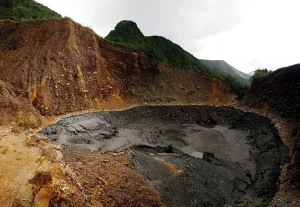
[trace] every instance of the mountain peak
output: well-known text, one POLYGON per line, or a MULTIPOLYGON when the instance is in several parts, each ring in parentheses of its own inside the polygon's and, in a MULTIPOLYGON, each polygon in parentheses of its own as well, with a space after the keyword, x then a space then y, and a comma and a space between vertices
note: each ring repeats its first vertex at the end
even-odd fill
POLYGON ((137 24, 133 21, 129 20, 124 20, 120 21, 116 26, 115 29, 123 26, 135 28, 139 29, 138 28, 137 24))
POLYGON ((106 38, 106 39, 114 42, 123 43, 128 43, 137 42, 141 43, 144 42, 144 36, 140 29, 138 27, 136 23, 132 21, 128 20, 122 20, 124 21, 121 21, 116 25, 115 29, 110 32, 106 38))
POLYGON ((137 51, 143 52, 149 57, 153 59, 171 66, 184 68, 186 69, 190 68, 197 69, 208 72, 208 68, 202 65, 196 58, 176 44, 166 38, 159 36, 144 36, 143 34, 135 22, 127 20, 123 20, 116 25, 115 29, 110 32, 105 38, 110 41, 115 42, 122 45, 137 51))
POLYGON ((235 92, 240 94, 244 93, 244 89, 246 85, 248 85, 247 75, 235 69, 222 60, 214 62, 212 61, 200 61, 195 57, 191 54, 175 43, 174 43, 166 38, 159 36, 144 36, 138 27, 137 24, 131 21, 126 20, 118 23, 114 30, 113 29, 105 39, 116 43, 139 52, 143 52, 145 55, 154 60, 165 64, 169 66, 178 68, 195 70, 213 76, 218 77, 227 81, 235 92), (225 74, 226 72, 234 75, 239 79, 237 80, 225 74), (221 69, 219 70, 214 70, 213 68, 221 69), (210 63, 214 65, 207 64, 205 63, 210 63))

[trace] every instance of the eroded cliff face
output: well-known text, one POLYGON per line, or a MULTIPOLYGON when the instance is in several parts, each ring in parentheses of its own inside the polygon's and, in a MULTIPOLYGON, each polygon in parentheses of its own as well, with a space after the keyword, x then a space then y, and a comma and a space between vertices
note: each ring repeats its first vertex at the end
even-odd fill
POLYGON ((133 105, 164 103, 188 103, 224 105, 234 102, 235 95, 231 93, 226 82, 203 74, 199 72, 171 68, 153 61, 141 54, 104 40, 96 35, 93 31, 78 24, 69 19, 17 24, 9 22, 0 22, 0 80, 6 83, 18 97, 28 100, 28 104, 34 106, 43 115, 52 115, 61 114, 88 109, 105 109, 122 108, 133 105))

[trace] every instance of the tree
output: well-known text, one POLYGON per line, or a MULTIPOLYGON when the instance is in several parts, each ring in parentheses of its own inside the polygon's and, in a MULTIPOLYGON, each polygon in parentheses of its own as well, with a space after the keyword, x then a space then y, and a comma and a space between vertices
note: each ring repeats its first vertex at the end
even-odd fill
POLYGON ((264 69, 258 68, 257 68, 254 74, 250 79, 251 83, 251 85, 257 81, 258 80, 262 78, 267 76, 268 75, 272 73, 272 71, 265 68, 264 69))

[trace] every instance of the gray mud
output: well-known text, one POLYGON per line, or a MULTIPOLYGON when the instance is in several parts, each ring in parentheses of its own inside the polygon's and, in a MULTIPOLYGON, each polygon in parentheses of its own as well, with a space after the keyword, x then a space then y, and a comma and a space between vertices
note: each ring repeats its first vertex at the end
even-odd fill
POLYGON ((267 118, 228 107, 188 106, 143 106, 122 111, 96 112, 66 118, 53 125, 47 127, 40 132, 60 144, 68 146, 78 145, 92 150, 113 151, 132 150, 131 162, 133 167, 143 175, 145 179, 157 189, 165 203, 169 206, 220 206, 229 205, 238 206, 267 205, 277 191, 281 167, 286 156, 284 147, 274 127, 267 118))

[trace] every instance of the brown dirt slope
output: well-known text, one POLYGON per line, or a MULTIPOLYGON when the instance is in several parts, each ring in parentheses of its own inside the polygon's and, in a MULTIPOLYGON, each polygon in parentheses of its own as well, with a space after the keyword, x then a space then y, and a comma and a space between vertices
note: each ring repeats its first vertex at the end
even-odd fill
POLYGON ((14 91, 12 86, 0 80, 0 109, 1 107, 0 114, 0 125, 6 125, 12 122, 16 122, 19 126, 28 127, 34 128, 39 126, 41 122, 41 118, 39 112, 29 103, 28 99, 22 97, 18 97, 14 91))
POLYGON ((44 115, 62 114, 87 109, 116 108, 139 104, 170 103, 192 103, 221 105, 233 103, 235 97, 230 91, 226 82, 194 71, 189 71, 166 67, 151 60, 140 53, 136 53, 128 49, 104 40, 96 35, 93 31, 78 24, 68 19, 18 24, 8 22, 0 22, 0 80, 9 86, 15 96, 26 100, 44 115))

